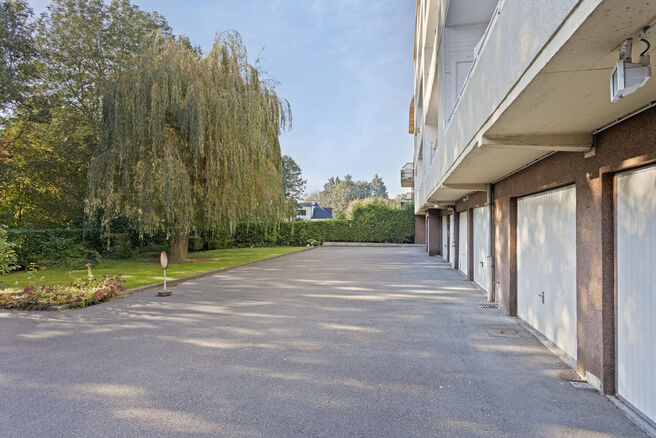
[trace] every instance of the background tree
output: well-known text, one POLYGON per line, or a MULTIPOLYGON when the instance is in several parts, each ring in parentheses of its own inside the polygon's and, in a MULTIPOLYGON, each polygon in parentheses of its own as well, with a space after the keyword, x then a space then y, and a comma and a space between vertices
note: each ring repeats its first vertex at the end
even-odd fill
POLYGON ((387 198, 387 191, 383 180, 376 174, 374 178, 371 182, 363 181, 354 181, 351 175, 346 174, 342 180, 338 177, 330 177, 322 190, 308 195, 307 200, 318 202, 321 206, 333 208, 333 214, 336 216, 346 211, 349 204, 355 200, 370 198, 387 198))
POLYGON ((298 203, 302 198, 305 191, 306 181, 302 177, 302 170, 290 155, 282 155, 282 184, 284 195, 290 206, 291 217, 295 216, 295 212, 298 208, 299 204, 298 203))
MULTIPOLYGON (((70 222, 72 215, 71 208, 75 209, 84 197, 86 180, 80 172, 78 165, 79 158, 74 155, 80 146, 84 144, 85 138, 77 137, 83 132, 77 129, 74 119, 62 115, 53 125, 33 123, 24 119, 13 119, 0 135, 0 223, 15 227, 32 227, 43 228, 54 227, 70 222), (55 133, 51 139, 46 136, 55 133)), ((78 224, 82 223, 82 217, 78 216, 78 224)))
POLYGON ((34 57, 36 53, 34 38, 34 25, 31 21, 33 12, 24 0, 0 0, 0 123, 2 118, 11 112, 13 106, 21 102, 25 96, 29 85, 34 75, 34 57))
POLYGON ((381 177, 376 173, 373 179, 370 184, 371 192, 371 197, 378 198, 388 198, 388 194, 386 186, 383 181, 381 177))
POLYGON ((114 0, 107 4, 100 0, 54 0, 48 7, 48 11, 39 21, 37 36, 37 46, 41 55, 40 78, 44 88, 57 100, 57 104, 66 106, 71 110, 75 110, 81 118, 99 132, 101 113, 101 88, 104 82, 130 66, 134 59, 144 48, 148 41, 148 37, 154 30, 169 34, 171 30, 164 18, 155 12, 149 13, 141 10, 127 0, 114 0))
MULTIPOLYGON (((107 4, 101 0, 53 0, 37 23, 30 65, 34 72, 29 93, 21 99, 0 134, 0 220, 12 226, 31 227, 47 227, 69 225, 81 226, 84 219, 84 203, 88 163, 98 144, 101 124, 101 89, 105 81, 132 66, 135 58, 146 46, 153 31, 171 32, 166 22, 159 14, 144 12, 127 0, 114 0, 107 4)), ((23 31, 17 32, 25 42, 20 44, 12 39, 14 46, 21 47, 29 46, 29 25, 15 26, 23 31)), ((4 4, 19 4, 21 2, 5 0, 4 4)), ((25 18, 29 15, 25 9, 21 9, 25 18)))
POLYGON ((108 84, 103 99, 102 142, 89 167, 88 214, 101 214, 105 225, 114 217, 126 216, 145 234, 165 229, 172 234, 171 254, 174 261, 187 258, 189 232, 195 228, 213 230, 242 221, 272 221, 281 219, 284 211, 284 196, 282 188, 282 163, 278 136, 289 120, 289 105, 278 97, 273 86, 260 78, 260 72, 248 63, 246 50, 237 32, 218 35, 212 49, 205 58, 169 37, 157 37, 141 57, 135 60, 135 69, 123 71, 114 82, 108 84))

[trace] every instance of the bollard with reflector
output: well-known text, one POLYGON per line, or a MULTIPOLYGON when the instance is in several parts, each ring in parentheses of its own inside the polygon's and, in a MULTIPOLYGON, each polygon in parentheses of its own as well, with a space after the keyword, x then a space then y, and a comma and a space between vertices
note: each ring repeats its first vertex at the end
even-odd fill
POLYGON ((160 264, 163 270, 163 290, 158 291, 157 296, 168 296, 172 295, 172 290, 167 289, 166 272, 168 265, 168 257, 166 251, 162 251, 160 255, 160 264))

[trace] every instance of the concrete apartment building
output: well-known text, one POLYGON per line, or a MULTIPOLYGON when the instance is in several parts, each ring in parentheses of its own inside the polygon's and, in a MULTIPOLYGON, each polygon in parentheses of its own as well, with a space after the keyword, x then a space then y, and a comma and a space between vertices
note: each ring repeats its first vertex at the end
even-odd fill
POLYGON ((650 78, 649 56, 656 43, 656 3, 647 0, 417 0, 414 47, 415 82, 410 114, 410 133, 414 135, 414 161, 401 170, 402 185, 413 188, 416 214, 416 242, 426 244, 429 255, 439 256, 480 286, 509 315, 518 317, 559 348, 573 367, 603 393, 615 395, 650 423, 656 423, 656 107, 656 78, 650 78))

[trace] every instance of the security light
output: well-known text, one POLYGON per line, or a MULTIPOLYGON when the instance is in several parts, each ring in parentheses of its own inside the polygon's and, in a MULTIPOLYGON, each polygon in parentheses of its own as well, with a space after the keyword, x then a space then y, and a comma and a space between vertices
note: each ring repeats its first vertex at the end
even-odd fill
POLYGON ((624 41, 620 50, 620 58, 613 70, 610 77, 610 96, 611 102, 616 102, 620 99, 634 92, 645 84, 650 79, 651 71, 649 64, 649 56, 641 54, 640 59, 640 63, 632 63, 631 57, 632 41, 629 39, 624 41))

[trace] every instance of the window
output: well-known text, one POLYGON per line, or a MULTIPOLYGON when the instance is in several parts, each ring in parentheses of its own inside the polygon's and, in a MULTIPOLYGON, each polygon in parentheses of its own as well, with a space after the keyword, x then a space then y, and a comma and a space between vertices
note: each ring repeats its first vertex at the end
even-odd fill
POLYGON ((299 211, 299 215, 302 216, 306 216, 306 210, 304 209, 300 210, 299 211))

